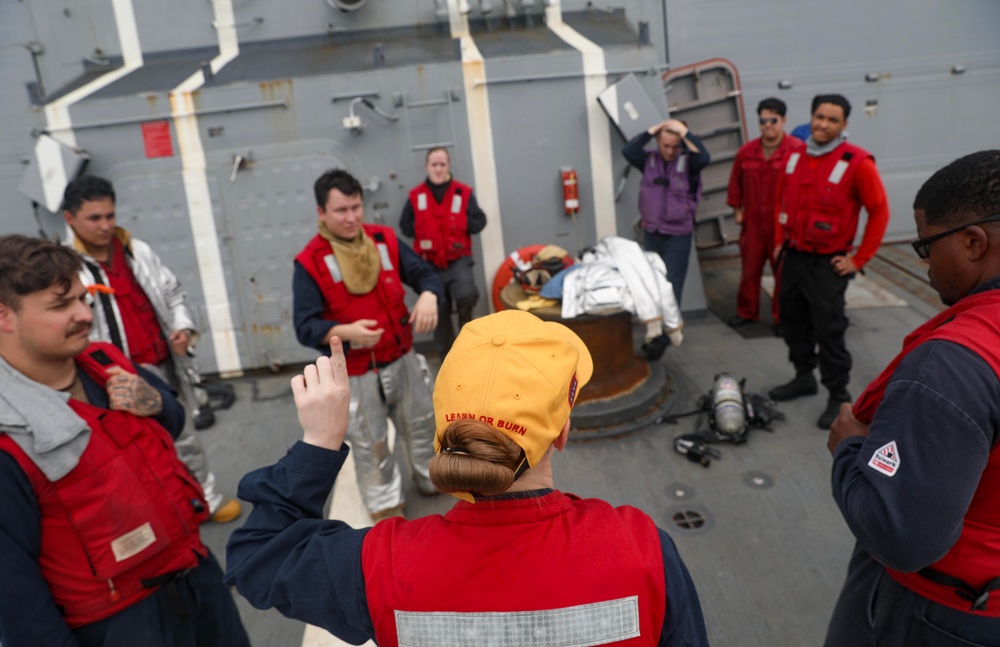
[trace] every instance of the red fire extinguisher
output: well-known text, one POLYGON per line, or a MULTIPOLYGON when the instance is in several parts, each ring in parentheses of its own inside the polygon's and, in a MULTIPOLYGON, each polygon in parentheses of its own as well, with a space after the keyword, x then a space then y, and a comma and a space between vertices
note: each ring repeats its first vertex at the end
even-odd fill
POLYGON ((563 189, 564 207, 566 215, 572 215, 578 213, 580 207, 577 176, 576 171, 564 166, 561 170, 561 174, 563 189))

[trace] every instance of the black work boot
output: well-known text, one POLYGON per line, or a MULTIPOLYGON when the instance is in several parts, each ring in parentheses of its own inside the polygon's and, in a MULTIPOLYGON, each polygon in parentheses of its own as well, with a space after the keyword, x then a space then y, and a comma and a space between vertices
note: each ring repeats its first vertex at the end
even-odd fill
POLYGON ((211 407, 203 406, 195 410, 193 414, 193 420, 195 429, 199 431, 209 428, 214 425, 216 419, 211 407))
POLYGON ((794 399, 803 396, 816 394, 818 391, 817 383, 811 371, 798 373, 794 379, 787 383, 774 388, 768 392, 769 397, 775 401, 785 401, 794 399))
POLYGON ((817 421, 817 426, 821 429, 829 430, 839 413, 841 403, 851 402, 851 396, 845 389, 836 391, 830 393, 826 408, 817 421))
POLYGON ((661 334, 653 339, 649 342, 642 344, 641 348, 649 361, 656 361, 660 359, 671 342, 669 336, 665 334, 661 334))
POLYGON ((828 431, 839 414, 840 406, 843 402, 831 398, 828 400, 826 408, 817 421, 817 427, 828 431))

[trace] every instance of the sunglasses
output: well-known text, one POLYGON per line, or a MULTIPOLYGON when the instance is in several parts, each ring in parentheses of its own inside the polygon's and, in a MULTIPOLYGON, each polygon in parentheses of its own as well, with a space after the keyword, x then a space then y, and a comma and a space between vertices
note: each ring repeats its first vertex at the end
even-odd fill
POLYGON ((773 125, 778 123, 779 119, 774 117, 760 117, 759 120, 759 124, 763 126, 764 125, 773 125))
POLYGON ((920 259, 927 259, 929 256, 931 243, 945 237, 963 230, 970 226, 1000 221, 1000 214, 996 214, 978 220, 961 225, 934 235, 919 239, 911 243, 914 250, 920 259))

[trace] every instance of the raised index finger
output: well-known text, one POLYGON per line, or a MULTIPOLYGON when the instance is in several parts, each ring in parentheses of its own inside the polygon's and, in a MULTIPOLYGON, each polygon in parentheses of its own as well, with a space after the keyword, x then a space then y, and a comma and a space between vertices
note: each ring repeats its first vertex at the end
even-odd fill
POLYGON ((334 381, 337 385, 346 385, 348 382, 348 376, 346 366, 346 359, 344 354, 343 345, 339 337, 335 336, 330 339, 331 354, 330 359, 332 374, 334 381))

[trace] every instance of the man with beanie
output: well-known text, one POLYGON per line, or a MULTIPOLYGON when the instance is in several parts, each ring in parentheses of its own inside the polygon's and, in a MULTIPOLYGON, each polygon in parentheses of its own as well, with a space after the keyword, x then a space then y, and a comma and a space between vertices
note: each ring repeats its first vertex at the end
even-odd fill
POLYGON ((276 607, 285 615, 320 626, 354 645, 372 639, 382 647, 417 644, 469 647, 485 645, 625 645, 702 646, 708 644, 697 591, 670 537, 640 510, 562 493, 554 488, 552 456, 567 445, 573 403, 594 372, 591 356, 581 339, 566 327, 515 309, 476 319, 463 328, 439 372, 434 391, 436 434, 431 476, 438 488, 460 499, 448 513, 412 520, 392 519, 365 530, 321 518, 324 503, 349 452, 345 442, 351 397, 347 363, 335 338, 331 358, 321 358, 291 383, 304 436, 278 464, 251 473, 241 482, 240 495, 254 504, 246 525, 230 536, 227 579, 257 608, 276 607))
POLYGON ((846 141, 845 130, 851 107, 846 98, 837 94, 815 96, 812 106, 812 136, 807 140, 805 151, 790 154, 779 184, 779 197, 775 249, 781 252, 779 306, 782 331, 796 375, 791 381, 768 391, 772 400, 783 401, 818 393, 814 370, 818 364, 823 385, 828 391, 827 406, 816 422, 819 428, 829 429, 842 403, 852 400, 848 388, 852 363, 846 344, 845 294, 849 282, 874 255, 882 240, 889 218, 887 197, 872 154, 846 141), (861 245, 853 249, 862 206, 868 212, 861 245))
POLYGON ((420 259, 410 247, 398 240, 391 227, 365 224, 362 188, 355 177, 338 168, 322 174, 314 184, 319 232, 295 258, 293 281, 294 321, 297 338, 302 345, 329 353, 330 340, 335 337, 343 342, 352 393, 348 438, 354 451, 358 486, 367 509, 375 521, 401 515, 405 503, 400 469, 388 446, 387 418, 391 418, 401 439, 405 442, 411 475, 421 493, 429 496, 436 492, 429 479, 427 465, 433 453, 433 411, 431 403, 431 378, 425 359, 412 350, 413 333, 431 332, 437 325, 439 299, 443 298, 443 287, 432 267, 420 259), (406 307, 404 283, 419 295, 411 313, 406 307))

